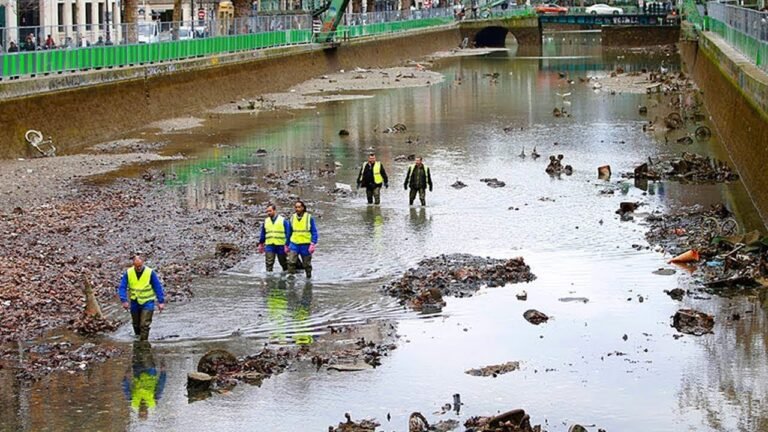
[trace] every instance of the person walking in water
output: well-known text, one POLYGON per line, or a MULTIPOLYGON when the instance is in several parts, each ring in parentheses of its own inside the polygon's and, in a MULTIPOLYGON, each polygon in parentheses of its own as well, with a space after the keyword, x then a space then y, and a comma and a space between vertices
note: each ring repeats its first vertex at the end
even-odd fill
POLYGON ((357 188, 366 187, 366 195, 368 204, 380 205, 380 190, 382 185, 388 189, 388 179, 387 174, 381 162, 376 161, 376 157, 374 153, 368 154, 368 161, 362 165, 357 181, 357 188))
POLYGON ((275 204, 269 204, 266 209, 267 217, 262 225, 258 249, 259 253, 265 253, 266 271, 272 273, 276 257, 283 271, 287 270, 287 264, 285 247, 287 243, 287 239, 291 238, 291 224, 281 215, 277 215, 275 204))
POLYGON ((318 233, 314 217, 310 214, 306 212, 306 206, 301 200, 297 200, 294 205, 295 213, 291 218, 290 228, 291 233, 289 245, 285 246, 286 253, 288 253, 288 270, 289 274, 295 274, 298 258, 301 255, 301 261, 307 278, 311 278, 312 274, 312 264, 311 266, 312 255, 315 251, 318 238, 318 233))
POLYGON ((139 255, 134 255, 133 260, 133 265, 124 272, 118 290, 118 295, 123 307, 131 313, 134 334, 142 341, 148 340, 151 323, 156 301, 158 309, 162 312, 165 307, 164 289, 155 271, 148 267, 144 266, 144 259, 139 255))
POLYGON ((415 198, 418 192, 421 206, 425 206, 426 202, 425 198, 427 186, 431 193, 433 186, 429 168, 425 165, 423 163, 422 157, 415 157, 415 163, 409 167, 406 178, 404 182, 404 187, 407 191, 410 187, 409 198, 409 205, 413 205, 415 198))

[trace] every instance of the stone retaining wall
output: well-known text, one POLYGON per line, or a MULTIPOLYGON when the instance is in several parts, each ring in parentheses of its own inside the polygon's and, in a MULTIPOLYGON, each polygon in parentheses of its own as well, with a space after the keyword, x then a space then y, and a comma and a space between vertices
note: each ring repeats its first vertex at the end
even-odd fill
POLYGON ((681 54, 687 70, 702 90, 704 100, 713 122, 727 149, 764 223, 768 223, 768 75, 758 69, 716 35, 706 32, 700 35, 699 42, 681 42, 681 54))

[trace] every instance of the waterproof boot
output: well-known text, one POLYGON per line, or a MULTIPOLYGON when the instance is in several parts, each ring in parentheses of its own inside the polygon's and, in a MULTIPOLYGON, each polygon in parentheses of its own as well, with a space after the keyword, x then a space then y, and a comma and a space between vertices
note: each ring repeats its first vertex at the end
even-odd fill
POLYGON ((152 321, 153 311, 151 310, 141 310, 140 329, 140 341, 148 341, 149 333, 152 321))
POLYGON ((305 270, 306 276, 306 278, 309 279, 312 277, 312 271, 311 269, 307 269, 305 270))
POLYGON ((424 199, 420 199, 421 205, 422 206, 426 206, 426 200, 424 199))

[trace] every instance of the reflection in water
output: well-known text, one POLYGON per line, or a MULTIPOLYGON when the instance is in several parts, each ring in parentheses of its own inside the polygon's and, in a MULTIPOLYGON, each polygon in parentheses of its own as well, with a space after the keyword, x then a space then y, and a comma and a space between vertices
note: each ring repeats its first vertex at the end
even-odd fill
POLYGON ((266 297, 268 317, 273 329, 270 333, 269 338, 270 342, 278 344, 287 344, 292 342, 298 345, 309 345, 315 341, 308 323, 311 314, 312 296, 312 282, 306 279, 301 288, 297 287, 295 279, 274 278, 270 277, 266 281, 267 293, 266 297))
POLYGON ((123 381, 123 391, 133 411, 137 413, 140 420, 146 420, 149 416, 150 411, 154 410, 163 392, 166 379, 166 374, 163 367, 156 366, 150 343, 146 341, 136 341, 133 345, 132 367, 127 371, 123 381))

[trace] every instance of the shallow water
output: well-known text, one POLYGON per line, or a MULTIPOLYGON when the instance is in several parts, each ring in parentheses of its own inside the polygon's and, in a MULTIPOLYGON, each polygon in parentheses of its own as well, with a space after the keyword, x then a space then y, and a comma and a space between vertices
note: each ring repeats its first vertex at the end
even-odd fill
MULTIPOLYGON (((645 244, 641 222, 620 222, 615 212, 620 201, 643 200, 643 211, 726 201, 748 227, 759 223, 741 185, 690 186, 660 182, 642 190, 619 178, 650 156, 687 150, 727 157, 717 139, 687 147, 669 144, 643 132, 638 106, 649 103, 646 95, 597 93, 575 78, 606 74, 619 65, 628 71, 657 66, 662 58, 642 53, 602 53, 595 33, 555 34, 547 39, 541 56, 510 52, 443 61, 436 69, 447 76, 444 83, 430 87, 376 92, 374 98, 332 103, 288 116, 247 116, 214 120, 206 138, 182 137, 169 151, 196 144, 197 159, 172 164, 180 199, 187 205, 225 208, 228 202, 259 203, 266 199, 250 187, 266 172, 302 166, 314 170, 340 163, 336 176, 293 191, 312 200, 309 211, 318 214, 320 238, 312 283, 266 275, 260 255, 213 279, 198 280, 193 301, 171 306, 153 323, 153 358, 168 377, 160 400, 146 416, 133 412, 120 387, 124 376, 130 377, 130 355, 76 377, 56 376, 30 388, 15 388, 0 424, 6 430, 68 430, 87 425, 89 430, 211 430, 320 431, 342 420, 346 411, 355 418, 376 417, 386 430, 407 431, 407 415, 418 410, 432 420, 482 415, 522 407, 550 431, 565 431, 574 421, 612 431, 766 430, 766 334, 762 298, 687 300, 683 303, 717 315, 714 335, 674 339, 669 317, 681 306, 662 291, 692 284, 684 271, 668 277, 650 273, 666 263, 662 253, 632 247, 645 244), (266 343, 277 345, 320 340, 330 325, 363 323, 369 320, 396 320, 401 343, 375 370, 354 373, 296 370, 271 378, 260 387, 241 385, 229 393, 190 404, 186 398, 186 374, 208 348, 223 347, 239 355, 255 353, 266 343), (383 297, 377 288, 423 258, 453 251, 498 257, 523 256, 538 279, 529 284, 483 289, 473 298, 451 299, 439 315, 418 315, 383 297), (326 192, 336 182, 353 185, 359 165, 372 146, 390 175, 390 188, 382 191, 382 206, 366 206, 364 196, 331 200, 326 192), (435 188, 426 208, 408 207, 402 184, 408 163, 392 161, 395 155, 421 153, 432 171, 435 188), (509 361, 521 361, 522 369, 493 379, 465 375, 464 370, 509 361), (550 154, 562 154, 575 169, 573 176, 551 177, 543 172, 550 154), (531 307, 553 316, 550 322, 534 327, 521 317, 531 307), (554 118, 551 110, 571 91, 570 118, 554 118), (458 392, 464 403, 459 413, 434 414, 458 392), (608 182, 596 179, 596 166, 610 164, 615 176, 608 182), (403 135, 373 132, 401 121, 409 127, 403 135), (478 180, 495 176, 507 185, 493 190, 478 180), (459 178, 469 186, 458 191, 448 186, 459 178), (587 297, 588 303, 558 301, 565 297, 587 297), (567 72, 577 82, 570 86, 557 72, 567 72), (514 298, 523 289, 529 294, 526 303, 514 298), (529 155, 534 146, 543 157, 534 161, 529 155), (739 322, 725 319, 734 312, 742 312, 739 322), (349 139, 337 136, 342 127, 351 131, 349 139), (253 155, 259 147, 268 150, 266 158, 253 155), (612 196, 598 193, 606 187, 617 190, 612 196), (485 74, 500 73, 496 84, 485 74)), ((130 330, 123 326, 113 338, 130 352, 130 330)), ((665 58, 675 68, 677 58, 665 58)))

